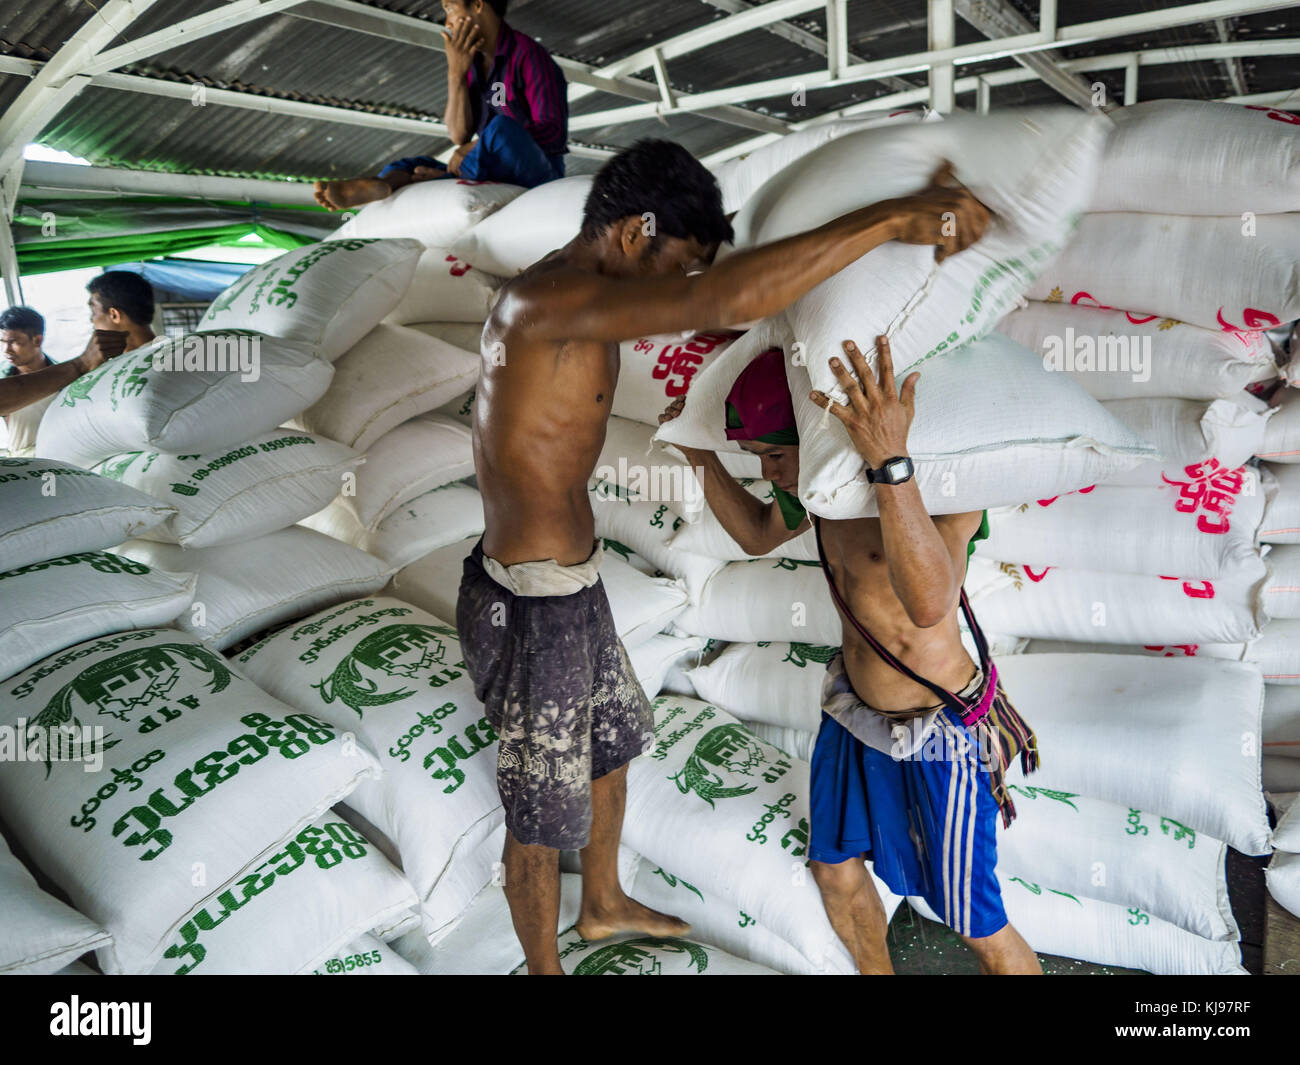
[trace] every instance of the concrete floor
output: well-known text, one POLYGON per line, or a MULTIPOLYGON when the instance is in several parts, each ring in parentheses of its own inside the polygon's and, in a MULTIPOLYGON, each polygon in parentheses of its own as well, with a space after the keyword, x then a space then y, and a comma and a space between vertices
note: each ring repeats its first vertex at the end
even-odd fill
MULTIPOLYGON (((899 974, 956 975, 977 975, 979 970, 973 955, 954 933, 944 926, 923 918, 904 903, 891 921, 888 940, 895 970, 899 974)), ((1229 849, 1227 867, 1229 899, 1241 931, 1243 964, 1253 976, 1262 972, 1266 895, 1263 872, 1268 859, 1247 857, 1229 849)), ((1101 965, 1048 955, 1039 955, 1045 975, 1147 975, 1141 971, 1101 965)))

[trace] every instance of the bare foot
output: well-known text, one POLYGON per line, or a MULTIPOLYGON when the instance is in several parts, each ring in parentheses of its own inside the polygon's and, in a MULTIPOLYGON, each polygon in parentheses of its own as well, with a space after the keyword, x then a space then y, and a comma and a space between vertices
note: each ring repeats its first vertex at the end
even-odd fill
POLYGON ((412 173, 412 183, 446 178, 449 174, 449 170, 430 167, 420 166, 416 166, 412 173))
POLYGON ((655 911, 624 895, 621 901, 610 907, 585 906, 574 928, 585 941, 592 942, 625 933, 638 933, 660 937, 682 937, 689 933, 691 926, 678 918, 655 911))
POLYGON ((357 178, 348 180, 326 181, 316 181, 314 188, 314 194, 318 203, 330 210, 340 210, 357 206, 387 197, 391 191, 390 185, 378 178, 357 178))

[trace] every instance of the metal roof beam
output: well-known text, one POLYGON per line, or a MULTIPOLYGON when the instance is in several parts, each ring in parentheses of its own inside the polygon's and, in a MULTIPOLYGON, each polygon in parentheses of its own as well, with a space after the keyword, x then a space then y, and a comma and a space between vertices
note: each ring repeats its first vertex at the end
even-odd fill
MULTIPOLYGON (((1300 55, 1300 39, 1259 39, 1255 40, 1198 44, 1101 55, 1060 61, 1061 69, 1071 74, 1126 68, 1135 60, 1139 67, 1256 56, 1300 55)), ((920 87, 863 101, 795 124, 796 131, 863 114, 925 102, 930 94, 928 88, 920 87)), ((1032 81, 1039 77, 1036 73, 1021 67, 1010 68, 957 79, 955 89, 956 94, 978 93, 981 81, 991 88, 1032 81)), ((769 144, 776 138, 766 136, 749 139, 704 157, 703 161, 710 166, 769 144)), ((1286 93, 1263 93, 1261 101, 1250 97, 1227 97, 1223 102, 1246 103, 1262 102, 1275 104, 1288 97, 1286 93)))
MULTIPOLYGON (((288 10, 290 15, 337 26, 436 51, 446 51, 440 24, 374 7, 356 0, 312 0, 288 10)), ((606 75, 587 64, 560 56, 553 56, 570 84, 569 101, 574 102, 595 91, 645 101, 660 101, 660 91, 655 83, 619 76, 606 75)), ((789 125, 777 119, 738 107, 721 106, 698 111, 699 116, 764 132, 789 132, 789 125)), ((570 145, 570 151, 578 155, 578 146, 570 145)), ((657 112, 652 112, 646 117, 656 117, 657 112)))
POLYGON ((747 6, 742 10, 683 33, 651 47, 640 50, 597 69, 597 73, 607 76, 625 75, 652 68, 656 51, 665 60, 676 58, 789 18, 823 8, 826 0, 769 0, 761 5, 747 6))
MULTIPOLYGON (((1246 85, 1243 68, 1239 60, 1235 57, 1224 60, 1223 66, 1236 95, 1246 95, 1248 91, 1246 85)), ((1231 30, 1226 19, 1216 19, 1214 25, 1220 42, 1229 42, 1233 39, 1231 30)))
MULTIPOLYGON (((877 79, 881 76, 925 71, 943 64, 963 65, 1099 40, 1142 33, 1226 17, 1264 12, 1292 6, 1284 0, 1209 0, 1205 2, 1059 27, 1055 38, 1048 39, 1040 32, 852 65, 834 79, 823 69, 796 77, 808 90, 844 86, 877 79)), ((787 76, 713 91, 677 95, 677 110, 692 111, 784 94, 794 78, 787 76)), ((617 121, 617 112, 605 112, 611 122, 617 121)))
MULTIPOLYGON (((955 17, 953 0, 927 0, 927 45, 933 51, 941 51, 952 48, 955 44, 955 17)), ((955 68, 951 62, 936 63, 929 68, 928 82, 930 91, 929 106, 940 113, 951 113, 955 108, 955 68)))
POLYGON ((183 46, 191 42, 282 11, 303 0, 229 0, 223 7, 179 22, 125 44, 101 52, 81 67, 79 73, 92 75, 113 70, 170 49, 183 46))
POLYGON ((4 215, 11 214, 17 179, 21 173, 23 149, 86 82, 77 76, 98 52, 104 49, 153 4, 156 0, 108 0, 54 53, 0 117, 0 175, 4 175, 3 201, 4 215))
POLYGON ((125 195, 172 196, 208 200, 235 200, 277 205, 311 205, 315 203, 312 184, 306 181, 298 182, 169 173, 40 161, 28 161, 21 186, 25 196, 94 196, 113 197, 125 195))
MULTIPOLYGON (((1032 32, 1036 27, 1007 0, 955 0, 956 14, 990 39, 995 39, 1032 32)), ((1089 110, 1093 108, 1091 88, 1083 79, 1067 73, 1056 58, 1044 52, 1030 52, 1014 57, 1017 63, 1030 70, 1046 84, 1072 103, 1089 110)), ((1054 0, 1043 0, 1040 16, 1040 33, 1055 32, 1053 25, 1055 14, 1054 0)))

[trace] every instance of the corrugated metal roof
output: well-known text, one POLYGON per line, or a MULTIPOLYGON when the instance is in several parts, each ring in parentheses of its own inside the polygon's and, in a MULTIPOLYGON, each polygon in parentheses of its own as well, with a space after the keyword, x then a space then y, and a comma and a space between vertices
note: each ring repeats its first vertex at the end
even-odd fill
MULTIPOLYGON (((217 174, 306 178, 342 176, 367 171, 388 158, 446 147, 436 138, 217 106, 192 107, 185 101, 92 87, 68 104, 40 135, 43 142, 103 165, 217 174)), ((438 118, 445 103, 446 66, 441 52, 284 13, 251 22, 150 57, 127 73, 410 117, 438 118)), ((562 56, 598 66, 694 28, 728 16, 705 0, 512 0, 509 21, 562 56)), ((668 62, 669 77, 678 92, 707 91, 764 79, 790 78, 792 91, 744 104, 750 109, 794 121, 896 91, 899 86, 926 84, 924 75, 809 91, 800 106, 791 96, 797 79, 825 64, 814 52, 768 30, 755 30, 668 62)), ((96 12, 91 0, 4 0, 0 53, 44 60, 96 12)), ((925 49, 927 9, 917 0, 859 0, 848 5, 849 51, 868 61, 925 49)), ((579 132, 577 139, 619 148, 643 136, 670 136, 701 156, 754 136, 754 131, 691 113, 579 132)), ((1227 65, 1214 61, 1143 67, 1140 82, 1141 99, 1169 96, 1212 98, 1236 93, 1227 65)), ((1200 24, 1062 49, 1056 55, 1074 57, 1219 40, 1215 25, 1200 24)), ((223 0, 159 0, 120 36, 128 41, 221 5, 223 0)), ((1293 8, 1229 21, 1232 40, 1300 36, 1300 10, 1293 8)), ((1260 57, 1238 63, 1247 93, 1293 88, 1294 58, 1260 57)), ((1184 0, 1093 0, 1076 18, 1096 19, 1177 6, 1184 0)), ((1036 81, 994 88, 993 106, 1058 100, 1052 89, 1036 81)), ((439 24, 443 18, 438 0, 386 0, 368 5, 439 24)), ((574 115, 629 106, 634 100, 597 91, 574 105, 574 115)), ((817 9, 791 23, 824 40, 825 12, 817 9)), ((1117 70, 1086 75, 1120 99, 1124 74, 1117 70)), ((0 77, 0 107, 7 106, 27 82, 20 76, 0 77)), ((1011 60, 959 67, 960 76, 1015 65, 1011 60)), ((958 19, 958 44, 983 39, 976 29, 958 19)), ((1010 0, 1032 23, 1037 21, 1037 0, 1010 0)), ((592 171, 599 161, 569 157, 570 173, 592 171)))

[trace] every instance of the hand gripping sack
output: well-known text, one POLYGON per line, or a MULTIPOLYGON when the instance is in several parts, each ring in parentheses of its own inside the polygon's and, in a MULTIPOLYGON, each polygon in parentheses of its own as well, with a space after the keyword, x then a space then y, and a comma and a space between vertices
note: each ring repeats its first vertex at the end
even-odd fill
POLYGON ((395 307, 411 283, 422 248, 415 240, 337 239, 289 251, 246 272, 214 300, 199 323, 204 330, 251 330, 268 336, 305 342, 323 360, 331 362, 347 351, 395 307))
POLYGON ((379 769, 375 759, 322 720, 299 713, 265 693, 192 637, 170 629, 139 629, 95 639, 54 655, 0 685, 0 719, 18 728, 41 757, 0 761, 0 815, 36 865, 67 894, 78 910, 113 934, 113 944, 98 951, 105 972, 134 974, 152 971, 189 911, 229 889, 245 902, 258 892, 258 878, 248 875, 263 859, 379 769), (196 860, 202 860, 204 877, 195 877, 196 860), (102 772, 92 775, 84 770, 102 763, 102 772))
POLYGON ((1106 119, 1067 108, 1012 109, 992 116, 954 116, 942 121, 868 130, 836 139, 783 170, 751 198, 735 219, 738 246, 769 242, 818 226, 859 207, 920 191, 943 159, 953 162, 956 176, 994 213, 982 238, 964 251, 936 264, 933 247, 890 241, 874 249, 791 304, 784 313, 796 342, 802 343, 812 387, 842 399, 828 359, 841 354, 840 341, 852 339, 869 352, 877 335, 888 334, 899 379, 916 364, 986 334, 1004 316, 1068 239, 1090 195, 1107 127, 1106 119))

